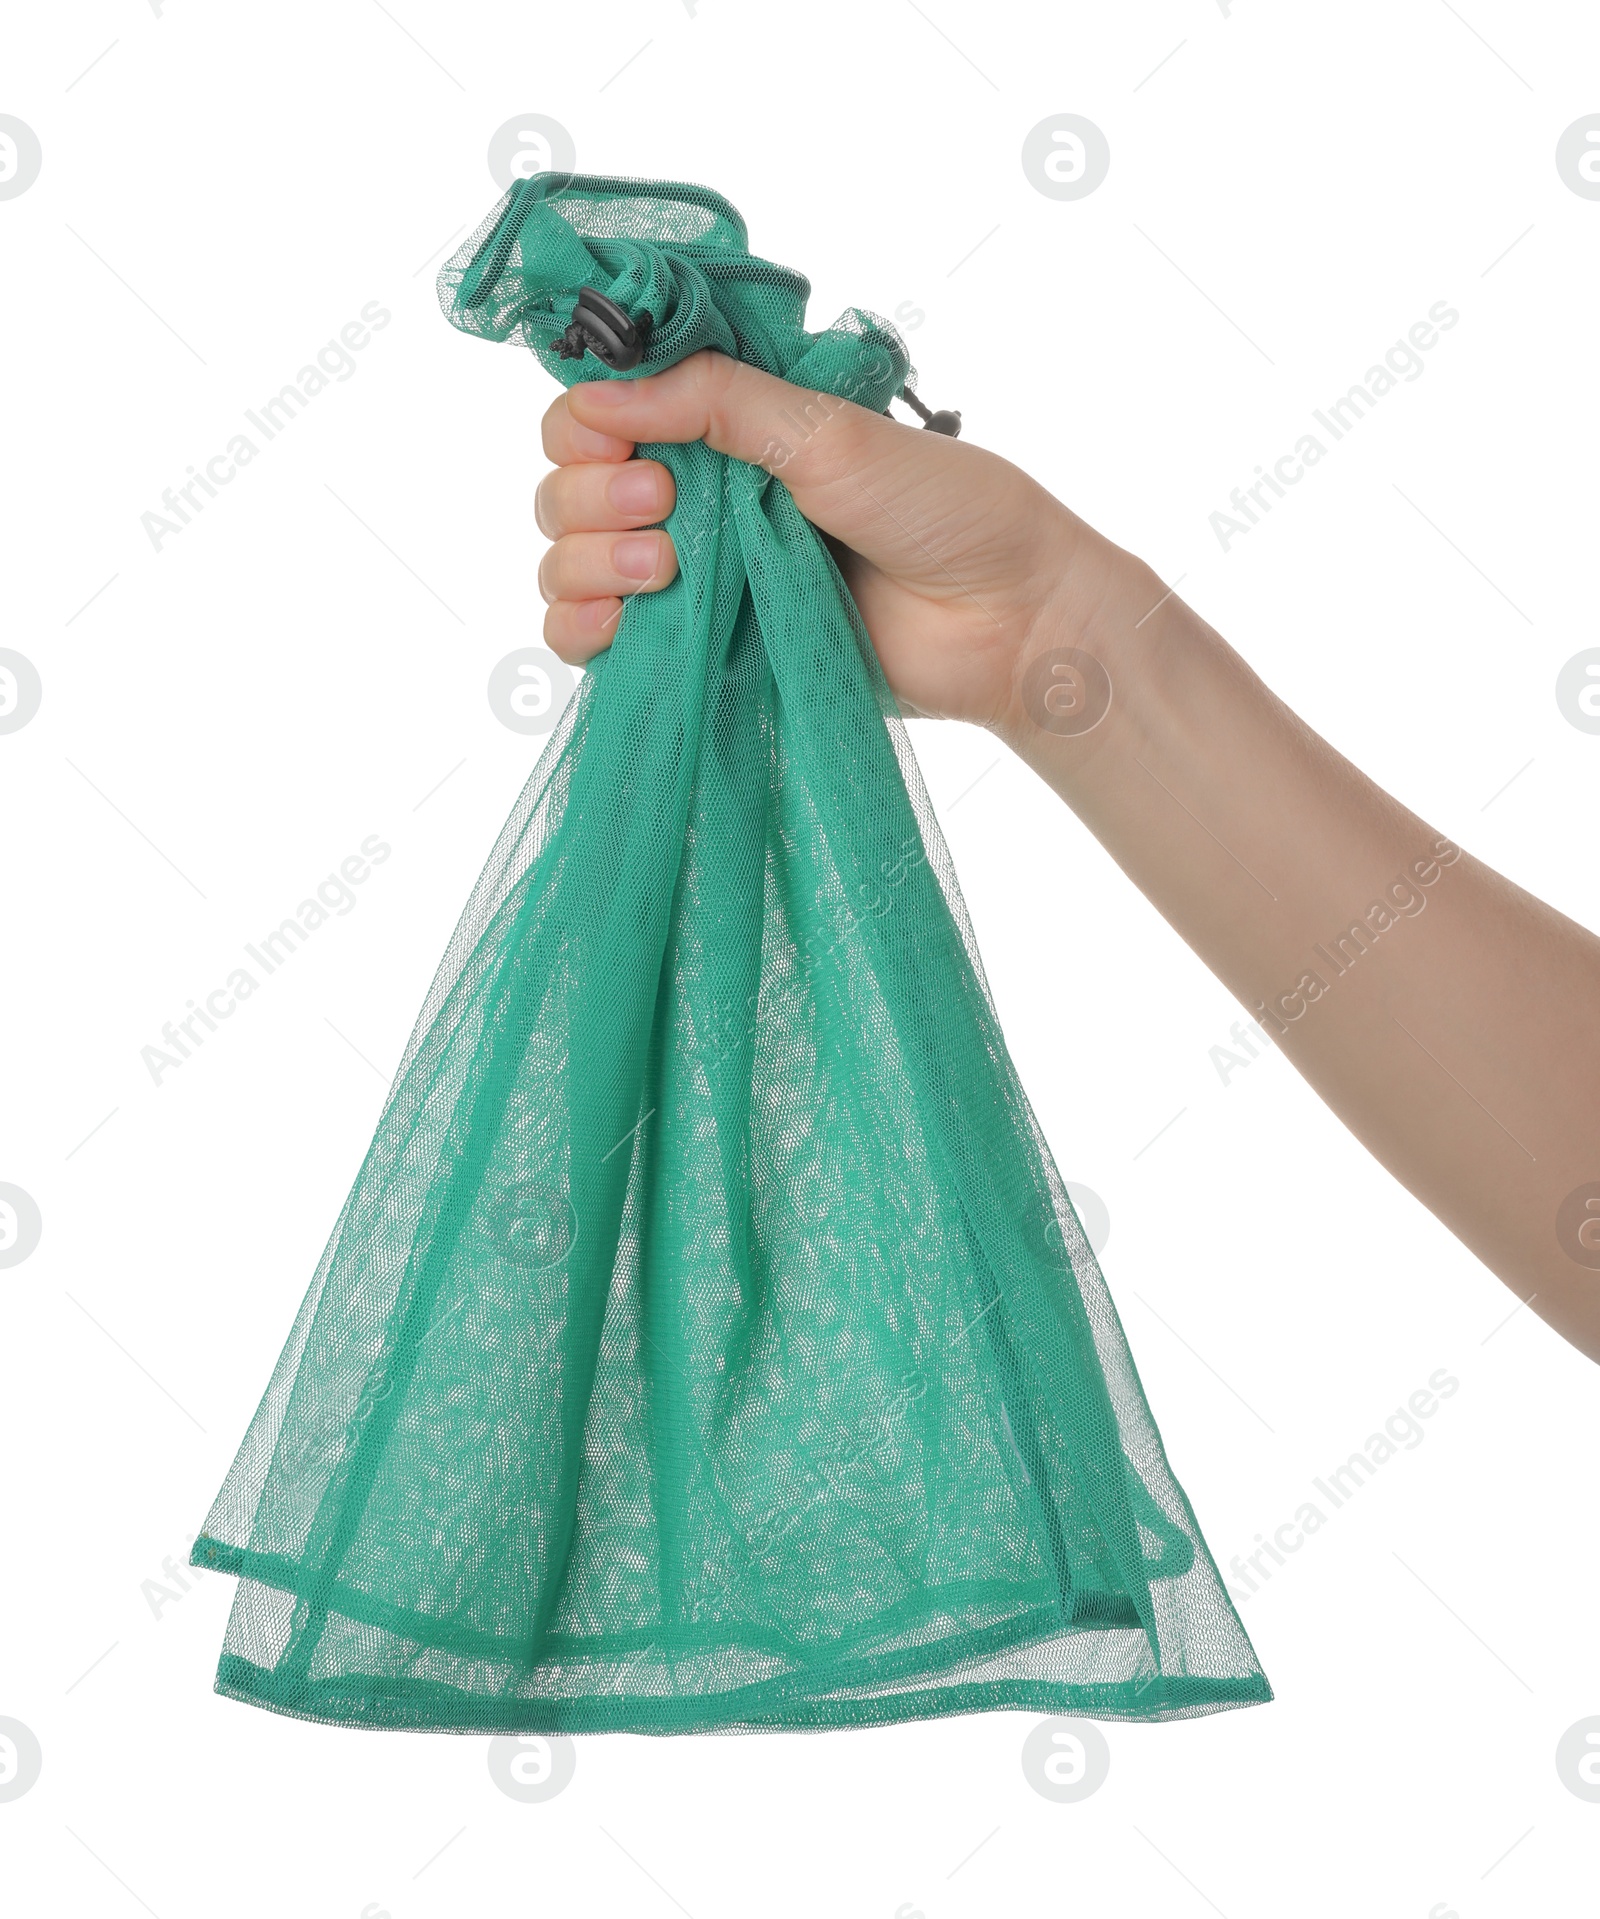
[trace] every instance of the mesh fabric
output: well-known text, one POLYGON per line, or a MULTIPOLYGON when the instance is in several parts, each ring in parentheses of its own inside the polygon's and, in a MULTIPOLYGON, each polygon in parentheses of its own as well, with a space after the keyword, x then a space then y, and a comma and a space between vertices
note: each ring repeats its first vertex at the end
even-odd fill
MULTIPOLYGON (((834 562, 780 481, 696 443, 649 448, 673 470, 678 578, 635 600, 556 727, 474 889, 410 1039, 375 1135, 278 1364, 192 1555, 239 1578, 216 1683, 220 1692, 292 1715, 352 1725, 479 1732, 688 1731, 849 1726, 1005 1706, 1155 1720, 1259 1701, 1271 1694, 1166 1459, 1102 1276, 1008 1057, 955 878, 892 697, 834 562)), ((842 398, 879 410, 911 375, 895 330, 857 310, 820 334, 804 330, 805 279, 750 255, 741 218, 713 192, 689 186, 549 174, 518 183, 440 275, 446 316, 483 338, 519 338, 563 382, 609 376, 554 352, 583 283, 654 321, 638 376, 711 346, 809 388, 821 423, 842 398)))

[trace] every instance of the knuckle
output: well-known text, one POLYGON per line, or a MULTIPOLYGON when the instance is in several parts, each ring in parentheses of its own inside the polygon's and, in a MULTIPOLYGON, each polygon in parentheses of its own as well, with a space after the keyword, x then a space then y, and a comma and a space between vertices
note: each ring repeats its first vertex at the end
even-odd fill
POLYGON ((737 409, 741 399, 741 376, 745 370, 741 362, 722 354, 709 351, 696 356, 696 398, 704 413, 708 436, 720 442, 726 441, 731 423, 730 415, 737 409))
POLYGON ((808 478, 815 485, 828 485, 846 476, 859 474, 868 453, 866 441, 873 428, 873 416, 857 404, 831 396, 819 396, 817 425, 807 447, 809 459, 808 478))

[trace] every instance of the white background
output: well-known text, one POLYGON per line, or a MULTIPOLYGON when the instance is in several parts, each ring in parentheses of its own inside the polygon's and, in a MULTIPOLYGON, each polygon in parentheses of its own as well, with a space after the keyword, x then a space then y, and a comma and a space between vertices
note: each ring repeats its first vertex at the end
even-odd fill
POLYGON ((705 181, 744 211, 755 250, 811 274, 817 327, 851 303, 909 316, 923 392, 1164 573, 1334 743, 1442 831, 1588 925, 1600 924, 1593 837, 1600 741, 1565 722, 1553 694, 1561 663, 1594 643, 1597 202, 1568 191, 1553 162, 1560 131, 1600 106, 1600 21, 1575 5, 1161 0, 1136 8, 855 0, 780 9, 712 0, 563 0, 562 6, 356 0, 226 10, 180 0, 15 9, 0 41, 0 107, 38 132, 44 170, 0 211, 8 426, 0 469, 9 645, 43 676, 39 716, 0 743, 9 926, 1 1173, 42 1208, 39 1250, 0 1276, 5 1558, 0 1706, 42 1742, 40 1782, 0 1811, 8 1903, 18 1912, 419 1919, 462 1912, 945 1915, 984 1913, 1519 1915, 1587 1899, 1600 1817, 1556 1776, 1559 1734, 1600 1707, 1593 1472, 1600 1378, 1375 1166, 1275 1054, 1222 1082, 1209 1057, 1240 1011, 1048 792, 976 730, 914 726, 1017 1059, 1063 1170, 1110 1207, 1106 1269, 1174 1463, 1222 1565, 1277 1525, 1440 1366, 1462 1383, 1425 1429, 1240 1609, 1278 1696, 1268 1707, 1163 1727, 1109 1726, 1110 1779, 1079 1805, 1043 1800, 1019 1768, 1027 1714, 813 1737, 580 1741, 575 1781, 548 1805, 517 1804, 490 1780, 483 1740, 331 1730, 257 1713, 209 1690, 233 1582, 176 1578, 312 1274, 453 921, 539 747, 498 723, 484 693, 494 662, 536 638, 538 418, 555 391, 528 355, 456 335, 434 305, 436 260, 496 199, 486 144, 510 116, 554 116, 590 170, 705 181), (394 856, 202 1052, 154 1086, 139 1054, 373 832, 394 856), (1207 519, 1440 299, 1461 321, 1264 523, 1224 554, 1207 519), (139 521, 373 299, 394 321, 201 517, 156 553, 139 521), (1111 142, 1106 184, 1071 203, 1036 192, 1019 160, 1028 129, 1059 112, 1086 114, 1111 142))

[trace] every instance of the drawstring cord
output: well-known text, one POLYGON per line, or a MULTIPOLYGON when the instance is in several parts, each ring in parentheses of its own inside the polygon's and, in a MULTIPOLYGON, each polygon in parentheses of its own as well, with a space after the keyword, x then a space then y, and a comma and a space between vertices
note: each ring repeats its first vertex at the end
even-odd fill
POLYGON ((904 402, 919 416, 925 429, 954 438, 959 436, 961 425, 961 413, 951 410, 930 410, 909 386, 902 388, 898 396, 904 402))
MULTIPOLYGON (((582 286, 569 324, 553 343, 556 352, 562 359, 580 359, 589 351, 614 371, 628 371, 640 363, 648 346, 651 329, 651 316, 647 311, 636 318, 593 287, 582 286)), ((959 437, 962 415, 954 410, 930 410, 909 386, 903 386, 898 396, 919 417, 925 429, 950 437, 959 437)), ((884 415, 893 418, 886 406, 884 415)))

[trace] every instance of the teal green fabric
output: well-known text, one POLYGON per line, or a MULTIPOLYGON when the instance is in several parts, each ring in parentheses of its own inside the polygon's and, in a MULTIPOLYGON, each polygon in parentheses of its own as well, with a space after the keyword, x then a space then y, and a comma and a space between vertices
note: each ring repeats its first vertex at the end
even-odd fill
MULTIPOLYGON (((1159 1720, 1271 1697, 1164 1452, 1101 1274, 1008 1056, 954 875, 894 703, 840 574, 778 477, 695 444, 650 448, 674 473, 678 578, 636 599, 560 720, 466 905, 317 1274, 192 1557, 240 1578, 217 1681, 222 1693, 285 1713, 345 1724, 483 1732, 692 1731, 860 1725, 1005 1706, 1159 1720)), ((808 333, 805 279, 750 255, 740 216, 706 188, 547 174, 518 184, 440 275, 445 314, 468 333, 525 344, 563 382, 613 376, 553 350, 585 283, 654 322, 638 378, 712 347, 808 388, 794 441, 848 403, 880 411, 911 375, 899 335, 860 311, 808 333)))

